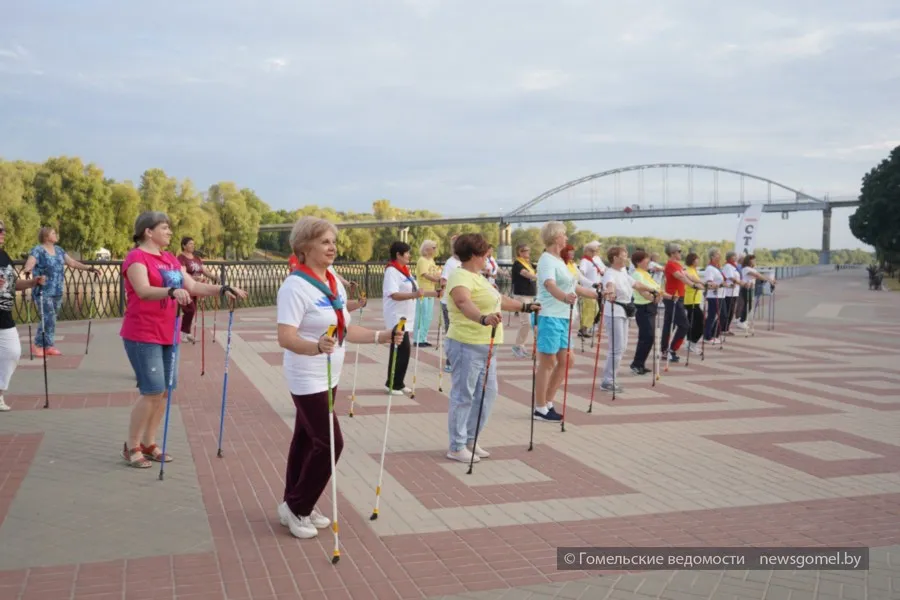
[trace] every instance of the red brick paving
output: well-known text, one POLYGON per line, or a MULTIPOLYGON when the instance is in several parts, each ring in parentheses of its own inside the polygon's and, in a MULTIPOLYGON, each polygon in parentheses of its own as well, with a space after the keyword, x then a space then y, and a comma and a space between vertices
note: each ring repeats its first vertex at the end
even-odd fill
MULTIPOLYGON (((0 435, 0 526, 1 526, 20 486, 25 477, 43 438, 43 433, 23 433, 17 434, 0 435)), ((7 597, 0 593, 0 598, 7 597)))
POLYGON ((736 449, 751 453, 774 462, 820 478, 828 478, 848 476, 893 473, 900 470, 900 446, 883 443, 837 430, 831 429, 818 429, 772 432, 759 432, 751 434, 733 434, 711 435, 705 437, 736 449), (878 457, 837 460, 824 460, 782 447, 776 444, 831 441, 879 455, 878 457))
MULTIPOLYGON (((0 572, 0 597, 22 600, 55 600, 62 597, 125 600, 226 598, 267 600, 275 598, 410 598, 574 579, 598 573, 556 572, 556 546, 733 545, 853 545, 882 546, 900 543, 900 493, 739 508, 688 511, 596 520, 501 527, 419 535, 400 535, 381 538, 372 532, 368 522, 339 495, 342 559, 336 567, 330 564, 332 536, 325 530, 317 540, 300 542, 278 524, 275 508, 280 499, 286 451, 290 441, 290 430, 237 367, 230 370, 229 407, 225 425, 224 458, 215 458, 221 396, 223 348, 211 342, 206 349, 206 377, 200 378, 198 369, 182 369, 182 390, 191 389, 189 402, 182 391, 173 400, 180 405, 215 543, 215 553, 159 557, 0 572)), ((765 400, 779 407, 680 414, 606 415, 601 422, 642 422, 826 414, 836 411, 772 396, 765 400)), ((51 397, 52 407, 117 406, 131 404, 137 393, 82 395, 73 398, 51 397)), ((27 446, 35 452, 40 439, 16 434, 14 445, 0 437, 0 469, 11 464, 21 471, 27 446), (20 456, 10 461, 7 454, 18 445, 20 456)), ((509 458, 545 461, 551 452, 541 445, 531 454, 525 448, 509 449, 509 458)), ((15 408, 43 403, 43 395, 9 397, 15 408)), ((722 381, 721 390, 737 392, 759 380, 722 381)), ((338 397, 339 412, 346 413, 349 384, 346 380, 338 397)), ((184 346, 184 359, 198 362, 200 348, 184 346)), ((894 454, 882 468, 897 472, 900 464, 894 454)), ((530 389, 512 398, 530 403, 530 389)), ((397 452, 387 465, 396 465, 403 455, 397 452)), ((330 507, 328 489, 319 506, 330 507)), ((159 498, 164 499, 166 482, 160 482, 159 498)), ((11 479, 8 473, 3 485, 4 495, 11 479)), ((592 415, 580 415, 590 423, 592 415)))
MULTIPOLYGON (((392 453, 384 468, 426 507, 430 509, 517 502, 600 496, 631 493, 635 490, 588 467, 549 446, 536 444, 533 451, 526 452, 522 446, 490 447, 491 460, 518 460, 545 476, 549 481, 494 485, 469 486, 444 468, 447 463, 443 452, 423 452, 413 451, 392 453)), ((458 467, 463 473, 468 467, 460 463, 458 467)), ((381 454, 373 454, 373 458, 379 459, 381 454)))

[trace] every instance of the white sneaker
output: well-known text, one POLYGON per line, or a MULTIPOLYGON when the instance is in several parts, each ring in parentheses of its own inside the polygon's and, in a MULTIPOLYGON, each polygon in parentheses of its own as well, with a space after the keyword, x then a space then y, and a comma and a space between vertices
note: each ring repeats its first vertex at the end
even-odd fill
MULTIPOLYGON (((456 452, 448 451, 447 458, 461 462, 468 463, 472 461, 472 453, 468 448, 463 448, 456 452)), ((474 459, 474 463, 480 462, 480 458, 476 455, 474 459)))
POLYGON ((738 329, 742 330, 746 330, 749 329, 748 325, 743 322, 739 321, 733 324, 738 329))
MULTIPOLYGON (((486 458, 490 456, 489 452, 480 447, 480 445, 476 445, 474 451, 477 458, 486 458)), ((472 450, 471 446, 467 446, 467 449, 470 453, 472 450)))
MULTIPOLYGON (((317 537, 318 533, 318 529, 313 524, 310 517, 299 517, 291 512, 286 503, 282 503, 278 508, 278 512, 281 524, 288 527, 292 535, 301 539, 309 539, 317 537)), ((315 515, 316 511, 312 513, 315 515)))
POLYGON ((330 518, 324 515, 316 508, 314 508, 309 518, 314 527, 318 529, 324 529, 329 527, 332 522, 330 518))
POLYGON ((3 396, 1 394, 0 397, 0 411, 4 412, 12 410, 11 409, 11 407, 6 404, 3 396))
POLYGON ((385 392, 386 392, 390 395, 397 396, 404 395, 404 391, 402 390, 393 390, 386 386, 385 387, 385 392))

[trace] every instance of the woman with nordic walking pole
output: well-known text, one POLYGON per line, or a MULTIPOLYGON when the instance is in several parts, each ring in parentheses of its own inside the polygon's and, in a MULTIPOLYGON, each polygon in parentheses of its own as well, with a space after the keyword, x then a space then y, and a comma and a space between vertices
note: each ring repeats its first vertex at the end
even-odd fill
POLYGON ((156 444, 156 434, 167 407, 166 395, 177 386, 177 364, 173 360, 178 344, 176 328, 179 308, 191 303, 191 296, 204 297, 220 295, 230 298, 247 298, 247 292, 237 288, 199 283, 190 276, 174 255, 163 250, 171 243, 172 233, 170 221, 163 212, 149 211, 140 214, 136 219, 133 238, 135 246, 126 257, 121 267, 126 297, 126 311, 120 331, 127 355, 134 371, 141 395, 132 411, 127 439, 121 454, 128 465, 137 468, 149 468, 153 461, 171 461, 172 457, 164 453, 156 444))
MULTIPOLYGON (((653 368, 654 386, 658 373, 658 354, 655 348, 656 344, 659 306, 660 287, 648 271, 651 256, 644 251, 638 250, 633 253, 631 259, 635 269, 632 278, 637 282, 651 288, 652 292, 641 291, 633 298, 636 309, 635 319, 638 329, 638 341, 630 368, 635 375, 644 375, 649 372, 645 365, 647 357, 653 352, 653 368)), ((662 293, 663 298, 671 298, 668 294, 662 293)))
POLYGON ((605 391, 612 391, 614 400, 616 393, 624 391, 622 387, 616 383, 615 378, 628 341, 628 320, 636 314, 636 306, 633 301, 633 295, 635 290, 652 294, 656 289, 629 276, 626 269, 628 258, 627 250, 619 245, 609 248, 607 255, 609 266, 601 281, 603 292, 606 302, 604 309, 604 317, 609 339, 609 348, 602 381, 600 388, 605 391))
POLYGON ((517 312, 529 314, 540 310, 540 304, 518 301, 503 295, 481 274, 484 269, 488 247, 487 241, 480 233, 461 234, 455 241, 453 251, 462 264, 450 274, 446 289, 448 300, 449 327, 446 337, 447 355, 451 363, 451 387, 449 399, 448 420, 449 447, 446 458, 466 463, 478 462, 491 454, 474 443, 475 439, 488 422, 494 402, 498 394, 496 361, 490 360, 494 345, 503 343, 502 311, 517 312), (492 327, 495 332, 492 339, 492 327))
POLYGON ((45 354, 52 356, 62 354, 54 345, 56 323, 61 306, 65 284, 65 267, 86 271, 99 278, 100 271, 94 267, 86 265, 74 259, 63 249, 57 245, 58 235, 54 228, 45 226, 40 229, 38 235, 39 244, 32 249, 23 269, 27 278, 32 272, 37 276, 46 276, 46 284, 40 287, 38 293, 32 293, 32 298, 39 303, 43 314, 42 323, 37 332, 32 350, 34 356, 40 357, 45 354))
POLYGON ((333 406, 344 362, 346 344, 402 342, 402 337, 387 330, 377 331, 350 324, 351 314, 347 305, 347 290, 330 268, 336 257, 337 228, 327 220, 305 216, 294 224, 290 236, 291 249, 298 258, 298 267, 283 281, 277 296, 278 345, 284 349, 283 371, 296 411, 294 431, 287 462, 283 500, 277 510, 280 521, 296 537, 305 539, 317 537, 317 529, 329 527, 333 521, 316 510, 316 504, 332 476, 330 449, 334 444, 334 464, 339 460, 343 444, 338 418, 333 406), (326 335, 330 326, 337 326, 336 337, 326 335), (331 378, 327 377, 329 356, 331 360, 331 378))
MULTIPOLYGON (((419 289, 412 276, 409 268, 411 247, 404 242, 396 241, 390 247, 390 260, 385 270, 383 281, 383 312, 384 324, 393 329, 399 322, 401 317, 405 317, 407 331, 396 350, 398 357, 396 369, 393 375, 389 373, 384 386, 388 393, 394 395, 412 394, 412 390, 406 386, 405 381, 411 350, 410 335, 414 332, 417 325, 419 301, 424 298, 435 298, 439 294, 434 290, 427 291, 419 289)), ((389 365, 395 352, 392 346, 389 365)))
MULTIPOLYGON (((186 236, 181 239, 181 252, 177 258, 188 274, 197 281, 203 281, 203 277, 218 284, 218 277, 204 265, 202 260, 195 255, 195 239, 186 236)), ((198 305, 196 297, 192 297, 190 303, 182 309, 183 317, 181 330, 186 340, 192 343, 196 341, 191 332, 198 305)))
POLYGON ((567 231, 564 223, 552 221, 542 227, 541 236, 546 249, 537 263, 537 301, 541 307, 541 318, 536 348, 539 353, 538 366, 536 377, 536 405, 531 418, 545 422, 562 422, 562 416, 553 408, 553 400, 564 380, 567 369, 567 362, 571 366, 572 358, 569 354, 570 342, 570 310, 579 296, 596 300, 600 293, 595 289, 580 286, 561 255, 567 244, 567 231))
POLYGON ((23 290, 46 284, 47 276, 39 275, 31 279, 20 279, 13 266, 11 258, 2 247, 5 243, 6 229, 4 222, 0 219, 0 412, 6 412, 11 410, 10 406, 6 404, 4 394, 9 388, 9 384, 21 357, 21 344, 13 315, 17 291, 23 290))

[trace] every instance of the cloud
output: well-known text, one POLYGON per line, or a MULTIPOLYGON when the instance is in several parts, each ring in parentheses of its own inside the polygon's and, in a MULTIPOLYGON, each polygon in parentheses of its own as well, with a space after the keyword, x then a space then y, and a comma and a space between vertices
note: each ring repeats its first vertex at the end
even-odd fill
MULTIPOLYGON (((895 0, 868 0, 864 11, 842 0, 736 3, 652 0, 638 4, 596 0, 492 0, 387 0, 374 4, 345 0, 317 3, 271 0, 263 11, 251 3, 223 0, 215 12, 195 3, 168 3, 148 13, 132 3, 67 6, 51 14, 24 2, 14 20, 0 21, 0 114, 19 114, 22 120, 4 130, 4 155, 39 159, 66 150, 104 165, 113 177, 136 179, 149 166, 161 166, 191 177, 201 187, 224 178, 252 186, 275 209, 322 202, 344 210, 367 211, 371 200, 383 196, 400 205, 455 214, 510 209, 567 180, 626 165, 662 162, 694 162, 734 168, 770 178, 819 195, 856 193, 861 176, 900 138, 896 115, 900 99, 900 13, 895 0), (42 136, 41 118, 64 124, 42 136)), ((684 183, 672 183, 672 196, 685 196, 684 183)), ((662 228, 675 225, 645 222, 642 226, 662 228)))
POLYGON ((526 72, 520 76, 518 84, 521 89, 529 92, 550 90, 564 85, 569 79, 569 75, 559 70, 534 70, 526 72))

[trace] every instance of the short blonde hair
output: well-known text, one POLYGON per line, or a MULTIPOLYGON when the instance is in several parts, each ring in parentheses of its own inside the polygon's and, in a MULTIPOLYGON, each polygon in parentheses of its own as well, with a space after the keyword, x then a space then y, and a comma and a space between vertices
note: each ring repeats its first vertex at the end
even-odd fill
POLYGON ((543 226, 540 233, 542 241, 546 247, 553 244, 556 237, 562 234, 566 234, 567 230, 564 223, 557 221, 551 221, 543 226))
POLYGON ((425 250, 430 247, 437 249, 437 243, 432 240, 425 240, 421 245, 419 251, 420 255, 424 255, 425 250))
POLYGON ((328 232, 332 232, 336 236, 339 234, 336 226, 328 220, 315 217, 308 216, 300 219, 295 223, 291 231, 289 241, 292 250, 297 257, 300 263, 305 263, 305 252, 308 245, 328 232))

